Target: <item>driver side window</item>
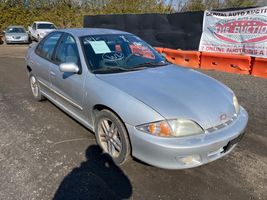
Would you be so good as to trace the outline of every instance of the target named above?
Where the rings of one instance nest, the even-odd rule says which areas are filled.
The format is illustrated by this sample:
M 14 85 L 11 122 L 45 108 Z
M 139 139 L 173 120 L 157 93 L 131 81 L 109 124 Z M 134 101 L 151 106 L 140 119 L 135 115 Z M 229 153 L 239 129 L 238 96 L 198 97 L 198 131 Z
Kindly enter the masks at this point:
M 59 64 L 64 63 L 74 63 L 79 66 L 80 65 L 80 61 L 79 56 L 77 45 L 74 38 L 71 35 L 67 34 L 69 35 L 65 35 L 63 39 L 62 39 L 56 52 L 55 58 L 55 62 Z

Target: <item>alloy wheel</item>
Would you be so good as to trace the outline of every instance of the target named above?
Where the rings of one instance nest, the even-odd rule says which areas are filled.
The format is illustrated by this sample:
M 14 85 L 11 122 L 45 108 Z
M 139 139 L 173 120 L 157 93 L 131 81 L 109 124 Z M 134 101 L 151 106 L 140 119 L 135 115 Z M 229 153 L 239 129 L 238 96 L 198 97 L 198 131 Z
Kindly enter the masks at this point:
M 31 76 L 30 80 L 30 84 L 32 92 L 34 96 L 34 97 L 38 97 L 39 91 L 38 84 L 36 78 L 33 76 Z
M 122 150 L 122 144 L 119 131 L 118 132 L 118 127 L 110 119 L 104 118 L 99 123 L 99 128 L 100 144 L 105 152 L 106 152 L 114 158 L 117 158 L 120 154 Z

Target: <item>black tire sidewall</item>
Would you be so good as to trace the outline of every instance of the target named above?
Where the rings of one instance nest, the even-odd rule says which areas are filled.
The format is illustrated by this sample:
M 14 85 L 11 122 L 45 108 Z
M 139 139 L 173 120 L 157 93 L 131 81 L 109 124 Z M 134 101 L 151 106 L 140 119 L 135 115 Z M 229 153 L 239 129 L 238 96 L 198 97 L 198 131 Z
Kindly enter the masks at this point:
M 99 112 L 96 117 L 95 124 L 95 132 L 96 140 L 100 147 L 103 149 L 101 145 L 99 133 L 99 129 L 98 131 L 100 121 L 104 119 L 108 119 L 113 122 L 117 126 L 120 138 L 121 139 L 122 149 L 119 156 L 113 159 L 115 163 L 121 165 L 127 161 L 129 159 L 131 150 L 130 142 L 129 140 L 128 133 L 125 126 L 121 120 L 112 112 L 106 109 Z

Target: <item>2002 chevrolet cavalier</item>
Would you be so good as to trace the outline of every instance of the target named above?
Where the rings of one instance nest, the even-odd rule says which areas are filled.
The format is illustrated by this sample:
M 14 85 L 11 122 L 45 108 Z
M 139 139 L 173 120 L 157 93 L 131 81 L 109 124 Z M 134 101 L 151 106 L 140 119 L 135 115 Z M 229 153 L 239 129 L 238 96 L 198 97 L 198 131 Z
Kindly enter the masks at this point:
M 248 115 L 244 108 L 239 105 L 236 97 L 230 89 L 221 83 L 199 72 L 170 64 L 149 45 L 133 34 L 114 30 L 102 29 L 67 29 L 55 31 L 49 34 L 40 42 L 31 46 L 28 50 L 26 58 L 31 89 L 35 99 L 39 101 L 46 98 L 53 102 L 63 110 L 95 133 L 97 143 L 102 147 L 104 151 L 111 155 L 116 163 L 121 164 L 127 160 L 131 155 L 145 162 L 158 167 L 170 169 L 178 169 L 195 167 L 215 160 L 229 153 L 241 139 L 248 120 Z

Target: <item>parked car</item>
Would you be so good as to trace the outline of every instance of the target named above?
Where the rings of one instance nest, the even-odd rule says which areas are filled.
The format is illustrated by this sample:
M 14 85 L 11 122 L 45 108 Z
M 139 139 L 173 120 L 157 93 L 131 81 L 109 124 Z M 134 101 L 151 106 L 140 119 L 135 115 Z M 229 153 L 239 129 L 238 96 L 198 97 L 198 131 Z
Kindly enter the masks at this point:
M 17 43 L 29 43 L 29 38 L 28 34 L 25 30 L 23 26 L 8 26 L 6 30 L 4 31 L 5 37 L 5 42 L 6 44 Z
M 0 32 L 0 44 L 3 44 L 4 42 L 4 34 Z
M 28 27 L 28 31 L 32 41 L 33 40 L 39 41 L 49 33 L 55 30 L 56 28 L 56 27 L 53 23 L 49 22 L 36 21 L 35 23 L 34 21 L 32 25 Z
M 215 160 L 231 152 L 243 136 L 248 120 L 248 115 L 245 109 L 238 104 L 238 100 L 231 89 L 214 79 L 194 70 L 177 66 L 169 63 L 149 45 L 133 34 L 115 30 L 97 29 L 68 29 L 55 31 L 46 36 L 39 44 L 33 44 L 28 50 L 26 58 L 30 85 L 33 96 L 37 101 L 48 99 L 89 129 L 95 133 L 97 143 L 119 164 L 124 163 L 131 155 L 153 166 L 170 169 L 179 169 L 195 167 Z

